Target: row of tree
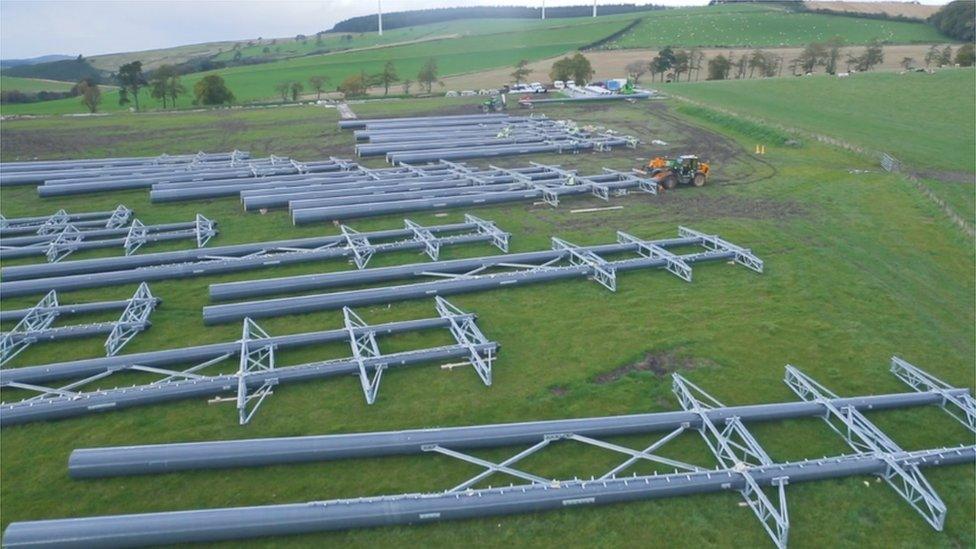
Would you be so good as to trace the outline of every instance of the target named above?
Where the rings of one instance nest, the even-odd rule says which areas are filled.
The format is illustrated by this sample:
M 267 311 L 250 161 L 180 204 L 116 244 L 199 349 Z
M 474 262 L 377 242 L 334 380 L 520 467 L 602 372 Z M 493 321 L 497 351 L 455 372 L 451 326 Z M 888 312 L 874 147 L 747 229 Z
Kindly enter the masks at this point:
M 819 67 L 829 74 L 836 74 L 843 63 L 845 71 L 869 71 L 884 62 L 884 50 L 881 41 L 873 40 L 860 52 L 850 52 L 843 56 L 844 41 L 839 37 L 823 42 L 811 43 L 787 63 L 782 55 L 758 49 L 736 56 L 731 52 L 726 55 L 719 54 L 708 60 L 706 80 L 718 80 L 781 76 L 785 66 L 795 76 L 816 72 Z M 676 50 L 669 46 L 664 48 L 650 61 L 634 61 L 625 67 L 629 78 L 636 84 L 644 74 L 650 74 L 653 82 L 659 77 L 663 81 L 680 81 L 683 74 L 688 81 L 694 76 L 698 81 L 706 55 L 700 49 Z M 953 59 L 951 46 L 932 45 L 924 59 L 925 67 L 950 65 Z M 955 63 L 970 67 L 973 63 L 973 44 L 967 44 L 960 47 L 955 58 Z M 905 57 L 900 64 L 907 69 L 915 66 L 915 58 Z
M 565 57 L 557 61 L 553 64 L 549 74 L 550 78 L 554 81 L 563 81 L 572 80 L 581 85 L 586 83 L 592 78 L 594 71 L 590 62 L 585 56 L 578 52 L 570 57 Z M 511 75 L 514 77 L 519 73 L 519 69 Z M 529 73 L 525 72 L 522 76 L 523 78 Z M 523 65 L 522 70 L 526 69 Z
M 388 61 L 380 72 L 373 74 L 366 74 L 363 70 L 358 74 L 350 75 L 337 86 L 337 90 L 348 96 L 355 96 L 364 95 L 370 87 L 382 86 L 384 90 L 384 95 L 388 95 L 390 87 L 397 82 L 401 83 L 404 94 L 409 94 L 414 81 L 410 79 L 401 80 L 395 65 L 392 61 Z M 440 81 L 437 59 L 429 58 L 422 65 L 416 76 L 416 82 L 424 92 L 431 93 L 434 83 L 444 84 Z
M 695 73 L 697 79 L 705 57 L 704 53 L 697 48 L 689 50 L 675 50 L 670 46 L 665 46 L 651 61 L 636 61 L 628 64 L 625 68 L 630 79 L 636 84 L 643 75 L 649 73 L 653 82 L 660 74 L 662 81 L 666 78 L 680 81 L 682 74 L 687 74 L 686 80 L 690 80 L 692 73 Z
M 118 103 L 123 106 L 131 104 L 136 111 L 140 110 L 140 92 L 148 88 L 151 97 L 162 102 L 163 108 L 175 107 L 179 97 L 185 94 L 187 90 L 181 82 L 179 72 L 173 65 L 163 65 L 147 74 L 143 72 L 141 61 L 134 61 L 120 66 L 114 78 L 118 86 Z M 233 102 L 234 96 L 219 75 L 208 75 L 195 83 L 193 87 L 194 105 L 219 105 Z M 75 87 L 83 105 L 87 107 L 91 113 L 95 113 L 102 101 L 101 89 L 95 81 L 86 79 L 79 82 Z

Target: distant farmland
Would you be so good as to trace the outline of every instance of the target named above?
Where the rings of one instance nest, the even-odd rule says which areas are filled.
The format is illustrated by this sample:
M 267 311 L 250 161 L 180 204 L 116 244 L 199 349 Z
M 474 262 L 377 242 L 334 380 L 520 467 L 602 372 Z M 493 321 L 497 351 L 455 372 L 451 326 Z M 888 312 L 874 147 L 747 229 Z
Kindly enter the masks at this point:
M 231 42 L 199 46 L 221 46 L 217 60 L 231 60 L 239 50 L 242 58 L 271 57 L 279 60 L 187 75 L 182 80 L 189 91 L 200 78 L 214 73 L 224 77 L 239 103 L 277 100 L 275 85 L 295 81 L 304 83 L 308 95 L 308 79 L 314 75 L 329 78 L 325 89 L 332 90 L 349 75 L 378 73 L 387 61 L 393 61 L 400 78 L 415 80 L 419 69 L 428 58 L 437 59 L 440 78 L 470 74 L 495 69 L 505 81 L 510 67 L 522 58 L 534 62 L 556 57 L 616 34 L 638 18 L 641 23 L 603 48 L 610 50 L 671 46 L 680 47 L 754 47 L 803 46 L 810 42 L 840 36 L 850 45 L 859 45 L 876 38 L 892 44 L 943 43 L 949 40 L 927 24 L 814 14 L 790 13 L 776 7 L 756 5 L 728 5 L 703 8 L 684 8 L 590 18 L 545 20 L 507 19 L 463 20 L 391 30 L 381 37 L 375 33 L 324 33 L 319 44 L 313 34 L 303 41 L 294 38 L 256 41 L 250 47 L 245 40 L 237 51 Z M 3 114 L 62 114 L 84 111 L 78 100 L 70 99 L 24 105 L 4 105 Z M 196 47 L 188 46 L 177 49 L 116 55 L 117 60 L 133 60 L 144 54 L 146 60 L 175 59 Z M 121 111 L 115 91 L 105 93 L 101 111 Z M 141 104 L 148 109 L 159 108 L 159 103 L 140 93 Z M 192 106 L 189 94 L 177 101 L 180 108 Z M 493 76 L 492 86 L 500 85 L 499 78 Z M 401 92 L 399 82 L 390 91 Z
M 971 69 L 949 69 L 930 74 L 920 73 L 888 73 L 860 74 L 844 79 L 825 76 L 791 79 L 748 80 L 671 84 L 666 91 L 743 115 L 758 117 L 771 123 L 831 137 L 871 151 L 888 152 L 906 163 L 939 196 L 972 224 L 976 215 L 976 193 L 972 173 L 976 160 L 976 136 L 971 129 L 976 116 L 976 72 Z M 824 166 L 828 169 L 846 169 L 842 166 Z
M 495 19 L 461 20 L 387 30 L 381 37 L 376 32 L 362 33 L 324 33 L 320 41 L 313 35 L 297 41 L 294 37 L 274 40 L 252 41 L 255 45 L 247 46 L 248 41 L 239 41 L 243 45 L 237 50 L 227 50 L 216 56 L 216 60 L 228 61 L 234 58 L 239 50 L 243 58 L 262 57 L 287 58 L 325 53 L 336 53 L 351 50 L 441 38 L 456 38 L 492 34 L 509 34 L 519 32 L 531 32 L 561 28 L 566 29 L 591 25 L 596 23 L 590 18 L 547 20 L 515 19 Z M 631 22 L 642 14 L 621 14 L 599 18 L 595 22 Z
M 819 76 L 803 78 L 748 80 L 671 84 L 667 92 L 726 108 L 737 113 L 759 117 L 774 123 L 831 136 L 869 149 L 888 152 L 913 165 L 956 170 L 973 170 L 975 145 L 973 133 L 960 131 L 976 117 L 975 72 L 969 69 L 939 71 L 934 74 L 916 73 L 899 74 L 893 73 L 858 74 L 850 78 Z
M 183 81 L 188 90 L 200 79 L 209 74 L 218 74 L 224 78 L 239 102 L 274 99 L 275 85 L 281 82 L 297 81 L 307 84 L 308 77 L 320 75 L 330 78 L 328 86 L 332 90 L 346 77 L 363 72 L 369 74 L 379 72 L 387 61 L 393 61 L 401 78 L 416 80 L 416 74 L 427 59 L 436 58 L 441 76 L 514 65 L 520 59 L 536 60 L 561 54 L 615 33 L 627 25 L 630 19 L 613 18 L 589 20 L 587 24 L 560 25 L 533 32 L 522 31 L 438 40 L 385 48 L 367 49 L 349 52 L 298 57 L 270 63 L 237 67 L 184 76 Z M 36 104 L 4 106 L 4 114 L 58 114 L 81 111 L 81 104 L 76 100 L 59 100 Z M 115 92 L 105 94 L 102 111 L 120 110 Z M 184 95 L 177 104 L 182 107 L 191 106 L 191 98 Z M 157 106 L 147 97 L 141 97 L 144 105 Z
M 53 91 L 57 92 L 68 91 L 75 85 L 73 83 L 50 80 L 17 77 L 5 76 L 0 76 L 0 90 L 5 91 L 17 90 L 26 93 L 35 93 L 43 91 Z
M 950 40 L 930 26 L 921 22 L 906 22 L 806 13 L 791 13 L 778 8 L 754 5 L 740 6 L 728 6 L 650 12 L 637 26 L 606 46 L 607 49 L 624 48 L 649 48 L 667 45 L 678 47 L 764 47 L 799 46 L 840 36 L 849 44 L 863 44 L 875 38 L 888 43 L 919 43 L 944 42 Z

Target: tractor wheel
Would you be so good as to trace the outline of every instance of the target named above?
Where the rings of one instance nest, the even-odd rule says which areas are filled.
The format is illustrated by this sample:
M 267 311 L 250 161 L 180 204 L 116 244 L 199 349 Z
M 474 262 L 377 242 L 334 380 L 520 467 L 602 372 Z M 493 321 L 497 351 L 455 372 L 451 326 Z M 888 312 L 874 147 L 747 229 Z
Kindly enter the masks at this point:
M 696 187 L 703 187 L 706 183 L 706 175 L 701 172 L 697 172 L 694 176 L 692 183 Z
M 661 185 L 664 189 L 669 190 L 673 190 L 677 186 L 678 182 L 677 178 L 674 174 L 670 174 L 666 176 L 661 180 Z

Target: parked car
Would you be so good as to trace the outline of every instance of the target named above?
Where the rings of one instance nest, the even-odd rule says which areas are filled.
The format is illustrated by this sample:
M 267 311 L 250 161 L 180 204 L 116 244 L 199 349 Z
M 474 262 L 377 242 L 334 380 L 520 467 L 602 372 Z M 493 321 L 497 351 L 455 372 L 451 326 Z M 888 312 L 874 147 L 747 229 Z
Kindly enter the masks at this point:
M 528 86 L 533 93 L 546 93 L 549 91 L 541 83 L 537 82 L 533 82 Z
M 459 93 L 457 91 L 451 90 L 449 92 L 448 90 L 445 94 L 446 97 L 455 97 L 459 96 Z
M 460 96 L 464 97 L 477 95 L 475 91 L 471 90 L 465 90 L 460 92 Z
M 565 89 L 565 84 L 562 80 L 557 80 L 553 82 L 553 86 L 555 89 L 560 90 Z

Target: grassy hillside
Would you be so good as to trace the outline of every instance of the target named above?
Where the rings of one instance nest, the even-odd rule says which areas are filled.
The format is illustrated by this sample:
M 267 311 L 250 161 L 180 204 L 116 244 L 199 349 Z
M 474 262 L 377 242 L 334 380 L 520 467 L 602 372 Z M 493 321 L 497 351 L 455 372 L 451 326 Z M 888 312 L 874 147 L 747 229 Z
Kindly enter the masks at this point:
M 178 64 L 195 57 L 210 56 L 218 55 L 221 51 L 231 49 L 235 42 L 212 42 L 206 43 L 132 52 L 125 52 L 93 56 L 88 58 L 89 62 L 98 69 L 109 72 L 115 72 L 121 65 L 138 60 L 143 62 L 144 69 L 152 69 L 162 64 Z
M 576 18 L 541 20 L 519 19 L 497 19 L 461 20 L 388 30 L 381 36 L 375 33 L 324 33 L 320 45 L 313 34 L 303 41 L 297 41 L 294 37 L 275 40 L 274 45 L 269 38 L 252 46 L 245 45 L 239 49 L 243 57 L 273 57 L 288 58 L 320 53 L 331 53 L 348 50 L 447 37 L 455 38 L 491 34 L 505 34 L 587 26 L 595 23 L 628 22 L 644 14 L 622 14 L 610 16 L 601 16 L 595 21 L 591 18 Z M 236 51 L 230 50 L 219 54 L 215 59 L 227 61 L 233 58 Z M 267 46 L 269 53 L 263 51 Z
M 6 76 L 0 75 L 0 90 L 7 91 L 14 90 L 18 90 L 25 93 L 35 93 L 43 91 L 69 91 L 74 85 L 74 83 L 59 81 Z
M 477 313 L 483 333 L 502 344 L 492 388 L 483 388 L 472 371 L 424 366 L 387 372 L 376 405 L 366 406 L 355 377 L 277 387 L 249 427 L 237 427 L 233 405 L 183 401 L 56 422 L 4 428 L 0 457 L 2 527 L 12 521 L 210 507 L 266 504 L 444 489 L 475 472 L 470 466 L 428 455 L 78 482 L 65 477 L 66 457 L 77 447 L 381 430 L 677 410 L 666 372 L 677 369 L 728 405 L 797 400 L 781 381 L 785 362 L 792 362 L 841 395 L 904 391 L 905 387 L 886 371 L 888 356 L 897 353 L 956 385 L 973 387 L 974 380 L 974 253 L 971 245 L 901 178 L 885 174 L 850 175 L 848 168 L 872 169 L 863 157 L 810 142 L 800 149 L 770 147 L 762 165 L 741 150 L 755 139 L 701 119 L 676 117 L 659 103 L 646 103 L 539 109 L 551 116 L 614 127 L 687 147 L 710 143 L 727 154 L 715 167 L 715 185 L 652 197 L 639 194 L 613 200 L 624 209 L 592 214 L 570 214 L 571 208 L 606 205 L 595 198 L 575 199 L 558 209 L 521 203 L 472 210 L 513 233 L 513 252 L 548 249 L 553 234 L 584 245 L 611 241 L 616 228 L 644 237 L 672 237 L 680 223 L 712 232 L 751 248 L 767 262 L 764 276 L 727 264 L 698 265 L 691 285 L 662 271 L 622 273 L 616 294 L 583 279 L 452 297 L 457 306 Z M 771 546 L 759 523 L 732 493 L 526 515 L 228 543 L 218 547 L 434 547 L 472 545 L 547 546 L 646 546 L 651 539 L 682 547 Z M 352 150 L 352 136 L 335 128 L 335 110 L 298 108 L 79 119 L 10 120 L 0 128 L 2 141 L 19 144 L 15 154 L 77 157 L 241 148 L 308 158 Z M 885 485 L 867 477 L 788 486 L 791 542 L 797 547 L 973 547 L 974 468 L 963 466 L 925 471 L 950 510 L 944 532 L 933 531 Z M 199 212 L 218 219 L 222 231 L 212 245 L 335 233 L 335 226 L 293 227 L 286 212 L 244 215 L 237 199 L 151 206 L 145 190 L 42 201 L 30 188 L 0 189 L 4 215 L 44 214 L 61 207 L 79 211 L 108 209 L 123 201 L 148 222 L 179 221 Z M 210 282 L 347 269 L 343 262 L 324 262 L 240 274 L 152 284 L 164 303 L 153 317 L 153 328 L 133 340 L 126 353 L 239 338 L 239 326 L 203 327 L 200 314 Z M 776 461 L 850 451 L 818 418 L 754 426 L 754 433 Z M 973 440 L 969 432 L 935 408 L 873 413 L 871 417 L 908 450 Z M 563 443 L 519 465 L 546 477 L 601 474 L 622 457 Z M 603 166 L 624 169 L 657 151 L 646 145 L 608 153 L 532 157 L 591 172 Z M 36 344 L 10 366 L 100 355 L 100 340 L 88 339 L 62 344 Z M 437 98 L 355 106 L 361 117 L 456 112 L 461 102 Z M 261 321 L 271 334 L 340 327 L 341 314 L 330 312 Z M 432 316 L 431 302 L 357 309 L 370 322 Z M 664 454 L 710 467 L 714 464 L 697 433 L 686 432 Z M 279 354 L 281 365 L 349 355 L 349 348 L 337 345 Z M 380 340 L 384 352 L 440 344 L 448 337 L 442 332 Z M 125 297 L 131 286 L 64 294 L 67 303 Z M 348 223 L 361 231 L 402 226 L 402 215 Z M 444 259 L 494 253 L 491 247 L 444 247 Z M 374 266 L 426 260 L 421 255 L 376 255 Z M 445 217 L 410 215 L 421 224 L 460 220 L 456 210 Z M 653 438 L 631 436 L 615 441 L 644 449 Z M 518 448 L 475 453 L 498 462 Z M 640 368 L 649 360 L 660 361 L 661 373 Z M 26 306 L 31 299 L 6 300 L 4 307 Z M 531 158 L 498 160 L 504 165 L 526 164 Z M 742 175 L 738 184 L 717 184 L 730 175 Z M 131 379 L 101 381 L 102 387 L 126 384 Z M 488 482 L 496 486 L 510 481 L 495 475 Z M 1 157 L 9 160 L 15 152 L 6 144 Z
M 534 60 L 558 55 L 610 35 L 624 27 L 629 20 L 617 17 L 609 20 L 598 19 L 585 24 L 555 26 L 534 32 L 514 32 L 469 36 L 383 48 L 293 58 L 266 64 L 244 66 L 184 76 L 183 81 L 188 90 L 202 77 L 214 73 L 223 77 L 239 102 L 275 98 L 275 84 L 287 81 L 300 81 L 307 84 L 308 77 L 319 75 L 328 77 L 332 89 L 346 77 L 363 71 L 369 74 L 379 72 L 387 61 L 393 61 L 401 77 L 416 80 L 416 74 L 426 60 L 432 57 L 437 60 L 441 76 L 514 65 L 520 59 Z M 37 114 L 55 114 L 80 111 L 79 105 L 71 101 L 53 101 L 42 104 L 4 107 L 4 114 L 32 113 Z M 104 111 L 119 110 L 116 93 L 106 93 L 102 107 Z M 192 98 L 184 96 L 178 106 L 189 106 Z M 145 96 L 141 99 L 152 108 L 154 101 Z
M 3 70 L 3 76 L 57 80 L 74 83 L 86 78 L 104 79 L 108 75 L 104 71 L 100 71 L 91 65 L 87 59 L 75 58 L 29 65 L 20 65 Z
M 934 74 L 916 73 L 899 74 L 891 73 L 860 74 L 844 79 L 822 76 L 793 79 L 748 80 L 673 84 L 668 86 L 668 92 L 740 114 L 757 117 L 775 124 L 828 136 L 873 151 L 889 152 L 919 172 L 923 178 L 928 170 L 947 170 L 964 173 L 951 177 L 952 181 L 938 186 L 948 189 L 941 195 L 969 220 L 976 214 L 974 199 L 976 192 L 971 174 L 976 170 L 976 128 L 972 125 L 976 115 L 976 73 L 971 69 L 940 71 Z
M 870 149 L 888 152 L 913 165 L 956 170 L 974 171 L 976 141 L 971 123 L 976 117 L 976 73 L 971 69 L 938 71 L 934 74 L 916 73 L 864 73 L 841 79 L 827 76 L 671 84 L 668 92 L 732 110 L 738 113 L 760 117 L 775 123 L 824 134 Z
M 876 38 L 889 43 L 921 43 L 951 41 L 931 26 L 920 22 L 903 22 L 806 13 L 791 13 L 779 8 L 751 4 L 679 9 L 649 12 L 639 25 L 604 47 L 608 48 L 649 48 L 670 45 L 678 47 L 764 47 L 797 46 L 841 36 L 850 44 L 862 44 Z

